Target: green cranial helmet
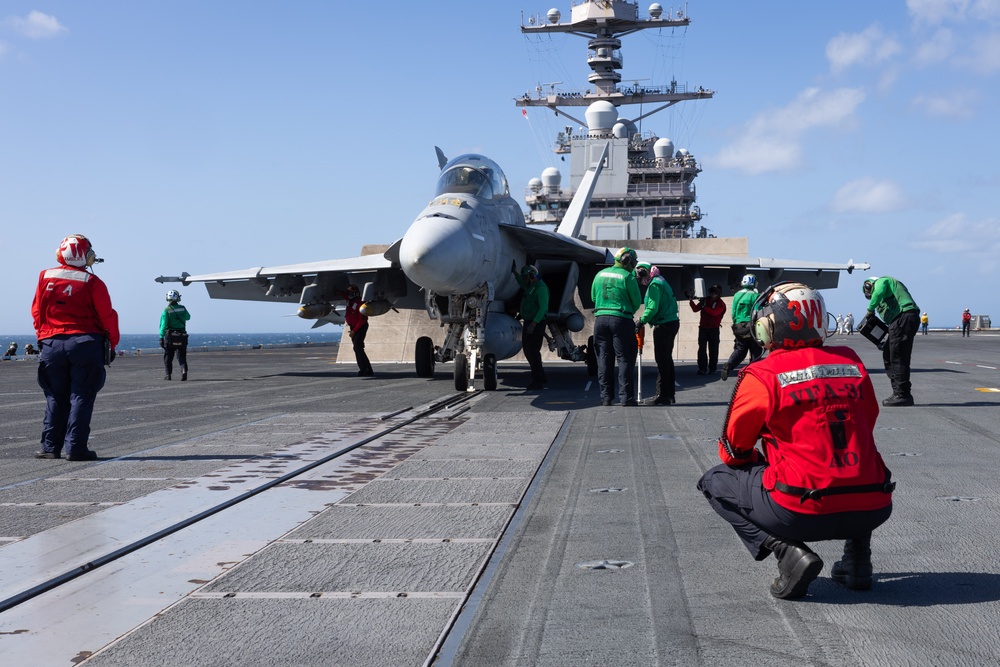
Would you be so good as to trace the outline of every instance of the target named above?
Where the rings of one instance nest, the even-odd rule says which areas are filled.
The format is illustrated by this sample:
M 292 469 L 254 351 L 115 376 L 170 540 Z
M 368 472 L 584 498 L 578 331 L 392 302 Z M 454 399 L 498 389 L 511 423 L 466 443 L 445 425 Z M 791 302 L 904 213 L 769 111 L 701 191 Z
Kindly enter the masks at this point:
M 880 278 L 877 277 L 871 277 L 864 280 L 862 287 L 864 296 L 868 299 L 871 299 L 872 294 L 875 282 Z
M 627 246 L 620 249 L 615 256 L 615 264 L 620 266 L 628 271 L 631 271 L 635 269 L 637 262 L 637 255 L 635 251 Z
M 539 273 L 538 269 L 534 266 L 529 264 L 524 266 L 520 271 L 520 275 L 522 279 L 529 280 L 535 280 L 539 277 Z

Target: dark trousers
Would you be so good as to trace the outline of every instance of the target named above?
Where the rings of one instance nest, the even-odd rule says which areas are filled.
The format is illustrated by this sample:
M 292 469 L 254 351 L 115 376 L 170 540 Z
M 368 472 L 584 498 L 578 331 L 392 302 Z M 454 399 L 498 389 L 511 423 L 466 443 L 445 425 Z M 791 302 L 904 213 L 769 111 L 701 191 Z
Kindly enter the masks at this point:
M 697 359 L 698 369 L 703 372 L 715 373 L 717 369 L 719 347 L 720 341 L 720 328 L 704 328 L 700 327 L 698 331 L 698 346 Z
M 65 446 L 67 455 L 81 455 L 87 450 L 90 431 L 90 423 L 97 394 L 104 385 L 106 377 L 104 365 L 104 337 L 97 334 L 78 334 L 74 335 L 61 335 L 40 341 L 40 358 L 37 375 L 38 382 L 46 398 L 46 408 L 41 439 L 42 450 L 59 454 Z
M 733 351 L 728 359 L 727 364 L 731 371 L 735 371 L 749 353 L 751 363 L 758 360 L 762 354 L 762 349 L 755 339 L 751 337 L 741 337 L 735 336 Z
M 167 375 L 171 375 L 175 353 L 179 366 L 184 374 L 188 369 L 186 358 L 186 345 L 176 348 L 170 347 L 169 343 L 165 343 L 164 353 L 163 356 L 165 372 Z
M 874 510 L 819 514 L 807 514 L 790 511 L 773 501 L 770 493 L 763 488 L 762 478 L 766 463 L 735 468 L 722 464 L 710 469 L 702 476 L 697 485 L 717 513 L 731 524 L 744 545 L 756 560 L 763 560 L 771 552 L 762 546 L 770 535 L 784 541 L 812 542 L 830 540 L 858 539 L 870 536 L 871 532 L 891 516 L 892 506 Z
M 373 371 L 370 361 L 365 351 L 365 339 L 369 326 L 367 321 L 356 329 L 352 329 L 353 335 L 352 337 L 353 349 L 360 372 L 370 376 Z
M 886 372 L 890 380 L 894 395 L 901 397 L 911 396 L 910 368 L 911 356 L 914 338 L 919 327 L 919 316 L 916 311 L 909 311 L 900 314 L 888 326 L 887 342 L 883 348 L 883 359 Z
M 617 360 L 618 374 L 619 396 L 622 403 L 635 400 L 635 390 L 633 378 L 638 350 L 634 324 L 630 318 L 603 315 L 595 318 L 594 335 L 598 369 L 598 379 L 602 399 L 611 399 L 614 394 L 614 368 Z
M 527 327 L 528 322 L 522 329 L 522 350 L 531 370 L 532 379 L 532 383 L 544 384 L 547 380 L 542 363 L 541 350 L 544 339 L 545 327 L 543 323 L 536 323 L 532 332 L 528 334 Z
M 658 372 L 656 386 L 656 398 L 675 397 L 675 368 L 672 355 L 675 340 L 679 330 L 680 322 L 675 321 L 653 326 L 654 357 Z
M 971 336 L 970 327 L 971 329 L 971 321 L 962 321 L 962 337 Z

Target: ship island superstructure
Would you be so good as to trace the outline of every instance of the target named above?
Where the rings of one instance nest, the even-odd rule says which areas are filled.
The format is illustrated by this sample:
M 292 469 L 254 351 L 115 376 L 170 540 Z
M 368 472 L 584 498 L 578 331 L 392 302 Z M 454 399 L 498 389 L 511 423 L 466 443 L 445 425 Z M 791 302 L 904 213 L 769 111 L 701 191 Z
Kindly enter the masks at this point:
M 703 215 L 696 203 L 695 179 L 702 170 L 686 148 L 676 148 L 670 139 L 639 131 L 639 121 L 681 102 L 713 98 L 714 91 L 676 82 L 661 86 L 622 85 L 623 60 L 620 37 L 643 30 L 681 28 L 690 24 L 686 9 L 665 11 L 659 3 L 650 4 L 647 18 L 640 18 L 638 3 L 625 0 L 587 0 L 573 5 L 570 22 L 564 22 L 558 9 L 550 9 L 544 17 L 531 17 L 520 27 L 523 33 L 563 33 L 588 38 L 587 62 L 592 71 L 585 89 L 574 91 L 557 91 L 554 83 L 536 87 L 535 94 L 526 93 L 514 101 L 518 107 L 546 107 L 576 125 L 566 125 L 556 138 L 555 153 L 570 156 L 570 187 L 562 188 L 560 170 L 551 166 L 530 181 L 524 197 L 527 205 L 526 222 L 530 225 L 559 224 L 587 170 L 609 143 L 609 155 L 587 210 L 580 235 L 591 241 L 700 238 L 712 236 L 700 222 Z M 619 109 L 634 105 L 650 110 L 627 119 Z M 584 121 L 575 109 L 584 110 Z

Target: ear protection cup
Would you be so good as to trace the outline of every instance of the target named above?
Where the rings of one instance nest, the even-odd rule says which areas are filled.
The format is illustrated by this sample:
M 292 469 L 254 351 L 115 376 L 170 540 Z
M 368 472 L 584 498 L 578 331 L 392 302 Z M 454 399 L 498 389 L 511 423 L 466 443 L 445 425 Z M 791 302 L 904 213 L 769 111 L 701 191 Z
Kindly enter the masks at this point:
M 762 312 L 762 316 L 754 322 L 754 336 L 757 342 L 763 349 L 767 349 L 773 339 L 773 326 L 771 322 Z
M 774 334 L 774 326 L 769 316 L 773 313 L 768 301 L 774 293 L 776 286 L 784 283 L 777 283 L 770 287 L 762 294 L 757 298 L 754 304 L 751 316 L 753 334 L 756 341 L 763 349 L 767 349 L 773 340 Z

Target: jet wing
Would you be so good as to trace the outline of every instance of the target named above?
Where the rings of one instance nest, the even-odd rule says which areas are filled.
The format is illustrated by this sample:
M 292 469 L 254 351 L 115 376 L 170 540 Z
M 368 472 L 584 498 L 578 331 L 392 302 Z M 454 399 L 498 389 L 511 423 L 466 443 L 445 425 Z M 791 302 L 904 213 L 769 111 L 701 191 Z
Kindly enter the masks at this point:
M 871 264 L 863 262 L 855 263 L 852 259 L 845 263 L 821 262 L 763 257 L 747 257 L 723 255 L 707 255 L 637 250 L 638 259 L 655 265 L 668 272 L 671 267 L 679 268 L 687 276 L 699 275 L 714 283 L 738 282 L 739 276 L 729 276 L 730 272 L 755 274 L 763 286 L 780 281 L 794 281 L 803 282 L 817 289 L 829 289 L 837 287 L 841 270 L 852 273 L 854 269 L 869 270 Z
M 205 284 L 211 298 L 294 303 L 299 303 L 305 286 L 315 282 L 338 283 L 334 286 L 343 290 L 351 280 L 347 276 L 357 274 L 359 283 L 367 282 L 374 276 L 398 273 L 394 282 L 406 281 L 400 269 L 381 254 L 375 254 L 356 257 L 268 267 L 256 267 L 240 270 L 194 275 L 185 273 L 178 277 L 158 277 L 157 282 L 180 282 L 185 286 L 199 282 Z
M 524 249 L 528 255 L 536 259 L 560 259 L 569 260 L 583 264 L 596 264 L 609 263 L 609 254 L 606 248 L 592 246 L 584 241 L 571 237 L 545 230 L 525 227 L 502 225 L 500 231 L 513 239 Z

